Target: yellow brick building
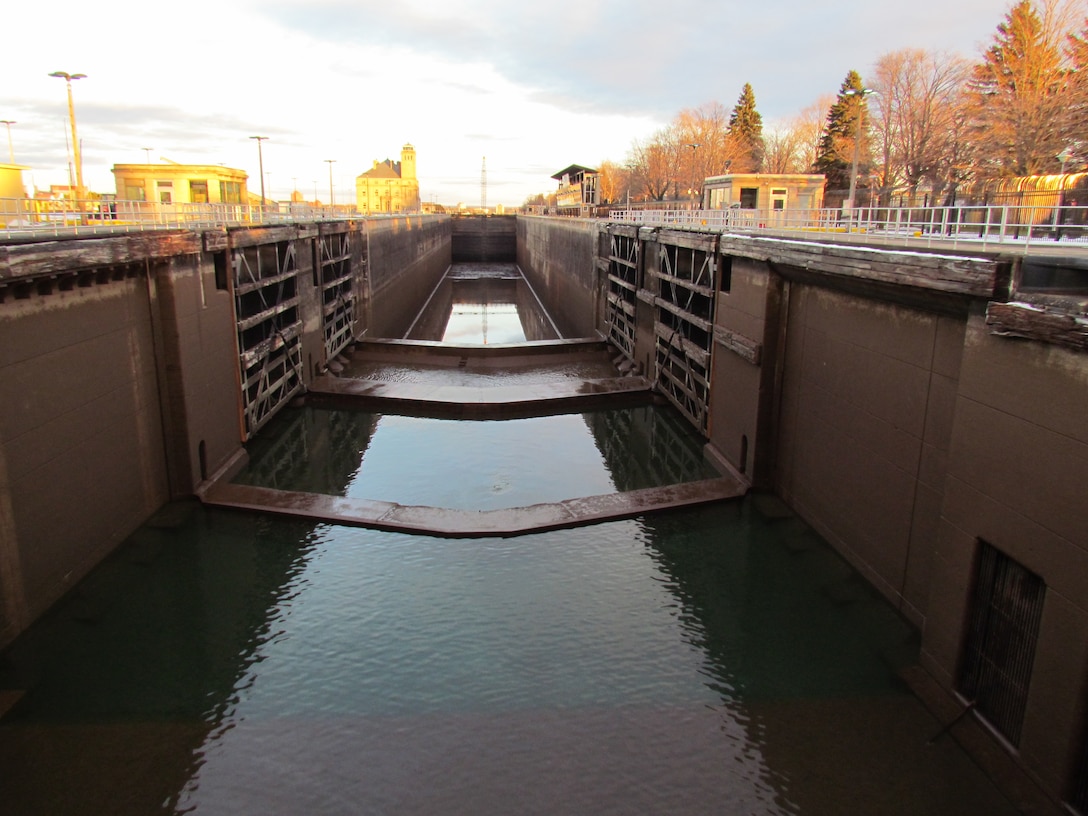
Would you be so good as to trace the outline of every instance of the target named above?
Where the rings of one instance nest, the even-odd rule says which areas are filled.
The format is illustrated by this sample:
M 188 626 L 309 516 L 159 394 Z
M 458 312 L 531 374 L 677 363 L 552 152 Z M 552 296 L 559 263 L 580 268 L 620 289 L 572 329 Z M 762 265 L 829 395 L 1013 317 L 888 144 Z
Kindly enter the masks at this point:
M 414 147 L 410 143 L 402 146 L 400 163 L 387 159 L 382 162 L 374 161 L 373 167 L 356 178 L 357 210 L 361 213 L 394 213 L 419 212 L 420 206 L 419 184 L 416 174 L 416 155 Z

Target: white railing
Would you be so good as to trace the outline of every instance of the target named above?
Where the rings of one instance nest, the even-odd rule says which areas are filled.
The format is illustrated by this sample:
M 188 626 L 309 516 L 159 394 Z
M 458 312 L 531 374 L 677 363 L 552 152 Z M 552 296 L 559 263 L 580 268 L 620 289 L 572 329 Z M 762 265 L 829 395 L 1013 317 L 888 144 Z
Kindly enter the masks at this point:
M 0 198 L 0 236 L 13 238 L 70 235 L 108 234 L 120 232 L 154 229 L 193 229 L 224 226 L 253 225 L 358 218 L 362 217 L 353 206 L 315 206 L 307 204 L 252 205 L 232 204 L 163 204 L 137 201 L 85 201 Z
M 617 209 L 609 211 L 608 220 L 652 226 L 679 226 L 716 231 L 780 235 L 787 232 L 791 238 L 822 240 L 843 240 L 860 243 L 945 246 L 982 249 L 991 244 L 1012 248 L 1059 246 L 1088 251 L 1088 207 L 964 206 L 960 207 L 760 210 L 735 208 L 723 210 Z

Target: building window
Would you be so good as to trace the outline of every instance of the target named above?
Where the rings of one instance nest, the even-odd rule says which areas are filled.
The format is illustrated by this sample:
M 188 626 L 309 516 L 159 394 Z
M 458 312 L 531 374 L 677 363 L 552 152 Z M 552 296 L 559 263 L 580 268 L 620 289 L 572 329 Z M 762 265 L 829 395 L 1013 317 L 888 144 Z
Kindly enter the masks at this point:
M 966 641 L 960 674 L 959 690 L 969 700 L 974 701 L 976 711 L 1015 746 L 1019 744 L 1045 593 L 1045 585 L 1041 578 L 985 542 L 981 542 Z
M 124 196 L 126 200 L 143 202 L 145 200 L 145 186 L 141 183 L 126 180 Z
M 220 199 L 222 203 L 234 204 L 238 204 L 242 203 L 241 182 L 220 181 Z
M 192 180 L 189 182 L 190 190 L 190 203 L 208 203 L 208 184 L 206 180 Z
M 758 188 L 740 188 L 740 207 L 746 209 L 756 209 L 758 205 Z

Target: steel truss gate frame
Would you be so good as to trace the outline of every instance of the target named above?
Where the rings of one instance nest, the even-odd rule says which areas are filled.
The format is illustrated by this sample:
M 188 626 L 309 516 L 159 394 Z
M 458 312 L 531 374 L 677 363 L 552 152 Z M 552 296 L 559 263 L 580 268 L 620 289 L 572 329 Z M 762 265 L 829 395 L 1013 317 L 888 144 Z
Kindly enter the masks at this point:
M 609 251 L 607 281 L 607 301 L 606 314 L 608 339 L 631 361 L 635 359 L 637 292 L 642 285 L 640 271 L 641 244 L 637 232 L 617 231 L 609 229 Z
M 244 437 L 248 439 L 272 417 L 278 409 L 303 388 L 303 374 L 298 269 L 294 242 L 285 241 L 237 248 L 232 251 L 233 290 L 238 348 Z
M 713 239 L 681 239 L 681 243 L 667 243 L 668 236 L 660 235 L 657 267 L 647 271 L 658 279 L 659 293 L 655 298 L 655 362 L 658 383 L 663 394 L 705 435 L 708 431 L 712 347 L 718 269 L 717 252 Z
M 331 360 L 353 341 L 354 324 L 356 313 L 353 286 L 351 240 L 348 231 L 319 235 L 314 270 L 315 283 L 320 288 L 325 359 Z

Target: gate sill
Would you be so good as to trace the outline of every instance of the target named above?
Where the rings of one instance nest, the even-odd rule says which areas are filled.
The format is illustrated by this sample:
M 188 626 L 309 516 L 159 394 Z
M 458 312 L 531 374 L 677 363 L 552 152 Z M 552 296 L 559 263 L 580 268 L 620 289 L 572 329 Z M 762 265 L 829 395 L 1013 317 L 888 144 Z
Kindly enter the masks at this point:
M 507 509 L 477 511 L 410 505 L 227 483 L 210 484 L 199 497 L 207 505 L 289 516 L 345 525 L 450 538 L 507 537 L 587 525 L 675 509 L 740 498 L 747 492 L 747 485 L 731 475 L 717 478 Z

